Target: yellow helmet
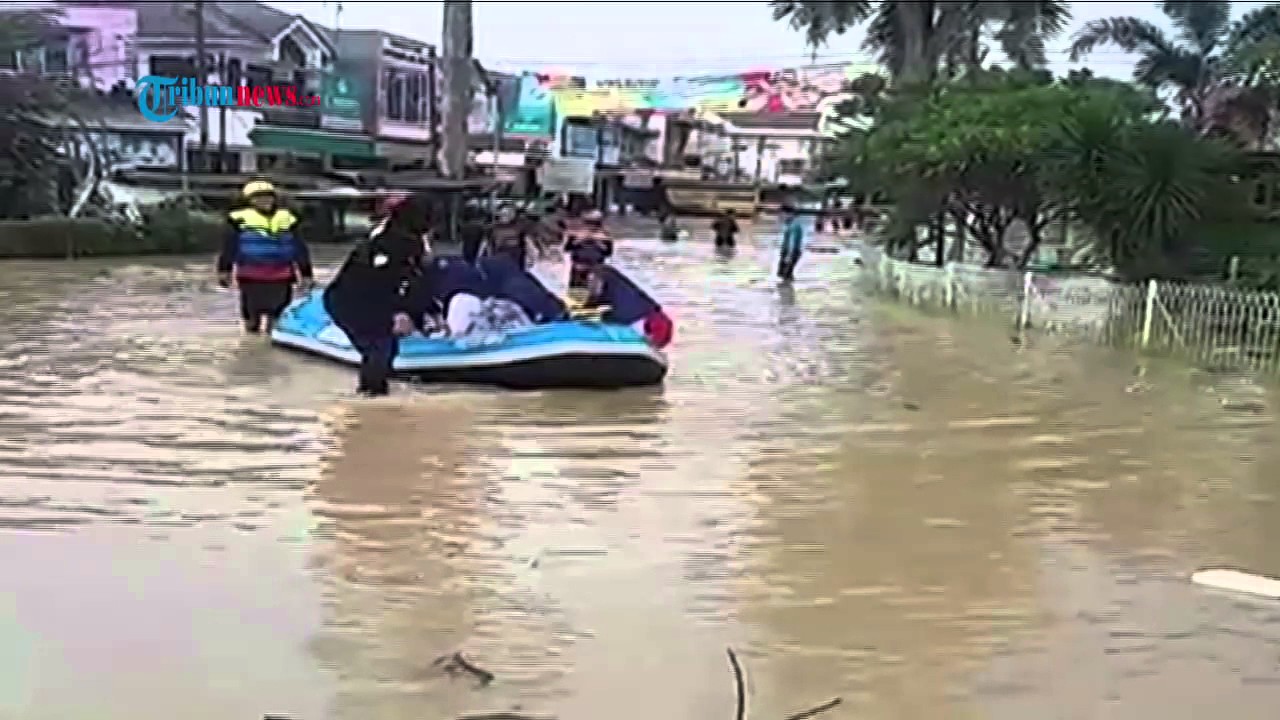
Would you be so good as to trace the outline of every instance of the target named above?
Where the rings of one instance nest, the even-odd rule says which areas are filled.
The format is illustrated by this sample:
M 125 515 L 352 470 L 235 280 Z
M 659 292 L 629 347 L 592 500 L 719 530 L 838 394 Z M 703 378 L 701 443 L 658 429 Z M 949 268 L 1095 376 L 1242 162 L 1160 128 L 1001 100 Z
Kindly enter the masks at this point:
M 267 181 L 261 180 L 255 180 L 247 183 L 242 189 L 242 195 L 247 198 L 257 195 L 266 194 L 275 194 L 276 190 L 273 184 Z

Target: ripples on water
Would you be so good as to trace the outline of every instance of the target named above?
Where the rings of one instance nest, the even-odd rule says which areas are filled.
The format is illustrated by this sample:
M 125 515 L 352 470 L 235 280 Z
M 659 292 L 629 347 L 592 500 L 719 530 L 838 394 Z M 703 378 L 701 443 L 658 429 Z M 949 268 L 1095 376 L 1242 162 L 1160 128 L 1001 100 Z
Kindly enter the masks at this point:
M 734 702 L 724 646 L 738 648 L 748 674 L 752 718 L 780 718 L 840 694 L 847 702 L 824 717 L 919 718 L 1271 717 L 1279 697 L 1280 609 L 1194 592 L 1181 575 L 1203 563 L 1230 564 L 1279 575 L 1273 419 L 1222 411 L 1213 382 L 1174 368 L 1153 368 L 1136 384 L 1132 358 L 1034 341 L 1018 347 L 996 326 L 917 317 L 867 302 L 852 285 L 847 257 L 809 255 L 794 293 L 773 285 L 769 250 L 746 246 L 735 260 L 714 260 L 707 245 L 633 241 L 621 261 L 666 299 L 679 324 L 673 374 L 663 391 L 510 394 L 412 387 L 389 402 L 349 402 L 350 373 L 237 336 L 233 298 L 210 287 L 204 261 L 21 263 L 0 266 L 0 323 L 10 340 L 0 351 L 0 539 L 9 579 L 0 595 L 0 718 L 233 718 L 284 712 L 296 718 L 433 718 L 504 709 L 564 718 L 727 718 Z M 485 689 L 432 663 L 457 649 L 497 677 Z

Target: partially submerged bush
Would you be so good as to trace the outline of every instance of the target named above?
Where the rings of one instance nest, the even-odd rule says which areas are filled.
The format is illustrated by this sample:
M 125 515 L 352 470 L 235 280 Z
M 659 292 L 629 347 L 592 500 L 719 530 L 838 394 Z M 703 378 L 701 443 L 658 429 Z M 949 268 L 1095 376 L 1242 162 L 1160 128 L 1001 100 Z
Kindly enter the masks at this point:
M 225 223 L 216 216 L 175 207 L 165 207 L 151 210 L 144 214 L 144 221 L 136 226 L 92 218 L 68 218 L 60 216 L 47 216 L 24 220 L 0 221 L 0 258 L 55 258 L 215 252 L 219 246 L 225 231 Z

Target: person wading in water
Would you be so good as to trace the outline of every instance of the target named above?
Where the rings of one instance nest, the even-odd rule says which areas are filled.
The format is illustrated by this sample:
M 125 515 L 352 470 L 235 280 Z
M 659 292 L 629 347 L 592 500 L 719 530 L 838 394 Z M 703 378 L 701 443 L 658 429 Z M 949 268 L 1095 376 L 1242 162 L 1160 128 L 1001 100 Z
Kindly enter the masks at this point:
M 778 277 L 784 283 L 791 283 L 794 279 L 794 272 L 803 252 L 804 232 L 803 226 L 794 206 L 788 204 L 782 206 L 783 220 L 783 232 L 779 258 Z
M 262 332 L 265 318 L 265 330 L 269 332 L 291 301 L 295 282 L 303 293 L 313 286 L 313 270 L 308 246 L 297 231 L 298 218 L 290 211 L 281 207 L 274 185 L 265 181 L 252 181 L 244 186 L 241 194 L 246 206 L 228 213 L 228 229 L 216 263 L 218 285 L 228 289 L 234 280 L 239 289 L 241 318 L 246 331 L 255 334 Z
M 368 396 L 387 395 L 400 339 L 423 327 L 428 307 L 415 306 L 419 299 L 430 297 L 431 293 L 421 287 L 426 248 L 426 238 L 431 225 L 424 202 L 408 198 L 391 198 L 384 207 L 385 218 L 351 252 L 323 294 L 324 305 L 332 320 L 346 335 L 361 357 L 357 393 Z
M 716 219 L 712 225 L 715 241 L 715 248 L 719 250 L 733 250 L 736 245 L 736 236 L 740 231 L 734 210 L 730 208 L 725 211 L 723 215 Z

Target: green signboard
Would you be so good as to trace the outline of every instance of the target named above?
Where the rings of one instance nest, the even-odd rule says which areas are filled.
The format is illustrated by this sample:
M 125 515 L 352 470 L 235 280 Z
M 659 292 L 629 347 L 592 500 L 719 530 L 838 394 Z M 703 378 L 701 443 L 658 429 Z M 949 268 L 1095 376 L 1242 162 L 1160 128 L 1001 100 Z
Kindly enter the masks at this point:
M 504 133 L 508 135 L 533 136 L 550 138 L 554 136 L 556 114 L 554 98 L 548 89 L 541 84 L 536 76 L 526 73 L 519 78 L 519 89 L 516 95 L 515 107 L 507 111 L 504 124 Z
M 335 73 L 329 73 L 324 78 L 321 95 L 322 105 L 322 127 L 338 130 L 353 130 L 358 131 L 363 129 L 363 120 L 361 103 L 353 83 L 345 76 Z

